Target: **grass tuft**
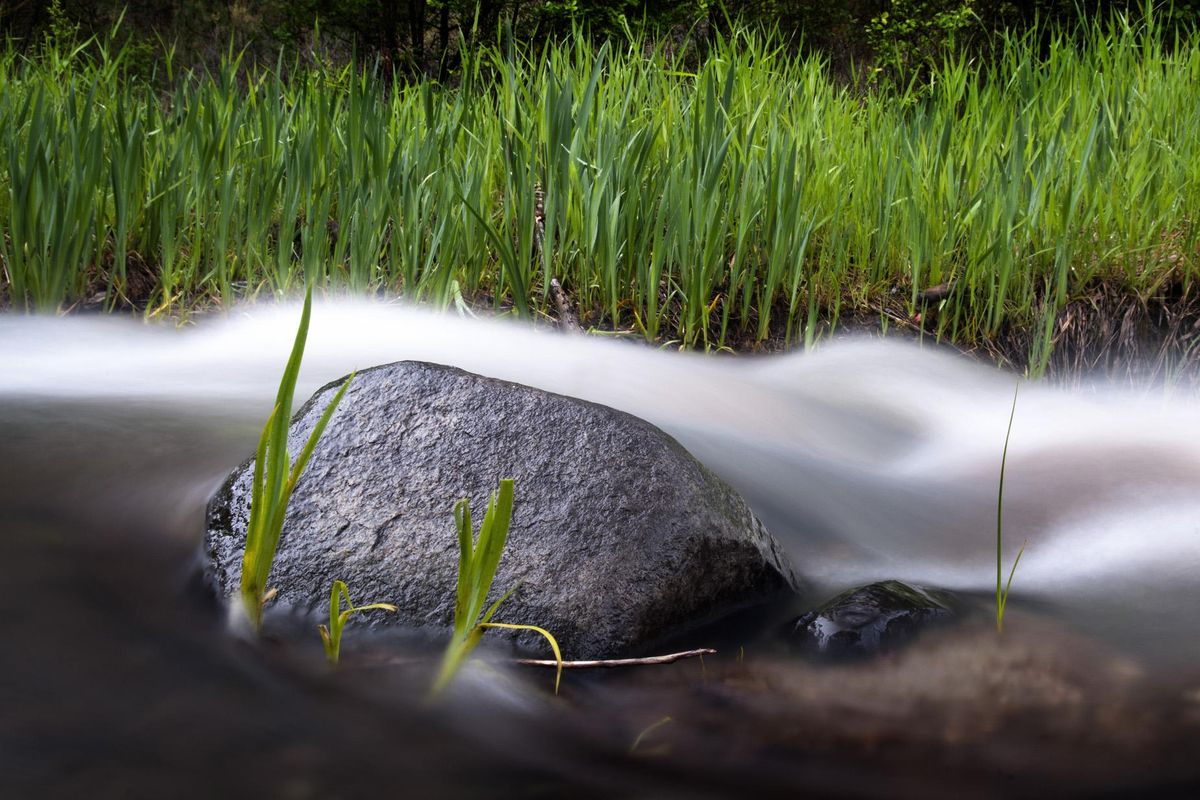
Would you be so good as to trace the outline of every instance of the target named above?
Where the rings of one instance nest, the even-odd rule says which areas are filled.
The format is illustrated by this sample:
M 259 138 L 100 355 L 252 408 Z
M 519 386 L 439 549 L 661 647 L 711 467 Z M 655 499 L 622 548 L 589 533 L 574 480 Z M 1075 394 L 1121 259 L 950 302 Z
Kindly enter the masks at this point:
M 327 657 L 331 665 L 336 667 L 340 659 L 340 650 L 342 633 L 346 622 L 352 614 L 370 610 L 384 610 L 394 613 L 398 611 L 397 605 L 387 603 L 373 603 L 355 607 L 344 581 L 335 580 L 332 585 L 329 610 L 329 624 L 318 626 Z M 343 597 L 347 606 L 346 610 L 340 609 Z
M 549 641 L 558 665 L 555 688 L 557 694 L 561 677 L 562 657 L 557 641 L 550 632 L 538 626 L 490 622 L 502 603 L 515 591 L 516 587 L 508 590 L 484 610 L 506 542 L 511 522 L 514 490 L 512 479 L 502 479 L 497 492 L 491 495 L 477 539 L 474 538 L 469 501 L 465 498 L 456 503 L 454 510 L 459 546 L 459 562 L 452 638 L 444 654 L 432 691 L 436 697 L 448 686 L 479 642 L 484 631 L 489 628 L 534 631 Z
M 268 579 L 272 567 L 291 494 L 316 444 L 354 377 L 353 373 L 348 377 L 326 408 L 295 462 L 291 462 L 287 444 L 293 397 L 305 345 L 311 312 L 311 285 L 306 292 L 301 319 L 291 353 L 283 374 L 275 405 L 259 438 L 253 475 L 251 500 L 240 582 L 240 607 L 255 632 L 260 629 Z

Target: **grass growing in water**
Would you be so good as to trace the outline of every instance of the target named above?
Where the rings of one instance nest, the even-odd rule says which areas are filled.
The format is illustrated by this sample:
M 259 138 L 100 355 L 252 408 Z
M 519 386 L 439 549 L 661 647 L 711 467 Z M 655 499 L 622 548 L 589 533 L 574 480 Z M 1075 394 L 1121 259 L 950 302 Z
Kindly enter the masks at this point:
M 996 587 L 995 591 L 996 609 L 996 623 L 998 633 L 1002 633 L 1005 610 L 1008 601 L 1014 574 L 1027 542 L 1021 545 L 1008 576 L 1007 582 L 1002 584 L 1003 551 L 1002 546 L 1002 513 L 1003 491 L 1007 453 L 1015 411 L 1019 384 L 1015 389 L 1002 456 L 998 489 L 996 543 L 997 548 L 996 567 Z
M 478 644 L 484 631 L 489 628 L 532 631 L 541 635 L 549 642 L 558 664 L 555 685 L 556 694 L 561 680 L 562 658 L 558 643 L 550 632 L 533 625 L 494 623 L 490 621 L 503 602 L 512 594 L 516 587 L 510 589 L 484 610 L 507 539 L 513 507 L 513 480 L 502 479 L 498 491 L 490 496 L 477 541 L 474 537 L 469 501 L 465 498 L 456 504 L 454 510 L 459 546 L 459 559 L 452 638 L 444 654 L 432 691 L 436 696 L 451 682 L 471 652 Z
M 311 311 L 311 285 L 306 292 L 301 319 L 291 353 L 283 374 L 275 405 L 259 438 L 252 481 L 251 500 L 240 582 L 240 606 L 255 633 L 260 629 L 267 582 L 273 563 L 291 494 L 316 444 L 354 377 L 350 375 L 327 406 L 296 460 L 292 464 L 287 444 L 293 397 L 307 336 Z
M 332 666 L 337 666 L 340 659 L 340 650 L 342 633 L 346 622 L 352 614 L 370 610 L 385 610 L 393 613 L 398 611 L 398 607 L 389 603 L 373 603 L 361 606 L 355 606 L 345 583 L 340 580 L 335 580 L 332 585 L 330 601 L 329 624 L 318 626 L 328 660 Z M 343 597 L 347 606 L 346 610 L 340 609 Z
M 307 337 L 311 313 L 311 286 L 307 287 L 301 319 L 273 409 L 259 438 L 252 480 L 252 494 L 240 586 L 240 607 L 256 632 L 260 629 L 267 582 L 275 555 L 291 494 L 324 430 L 355 376 L 352 372 L 327 405 L 295 462 L 291 462 L 287 443 L 293 396 Z M 490 592 L 510 528 L 513 503 L 513 481 L 505 478 L 489 500 L 477 542 L 474 537 L 469 501 L 463 498 L 454 507 L 459 547 L 459 559 L 453 633 L 433 688 L 435 695 L 448 685 L 488 628 L 535 631 L 549 642 L 558 664 L 555 685 L 556 693 L 561 679 L 562 655 L 553 634 L 538 626 L 490 622 L 497 610 L 516 588 L 510 589 L 484 611 L 483 607 Z M 336 579 L 331 588 L 329 625 L 318 626 L 329 661 L 335 665 L 339 662 L 341 638 L 345 623 L 352 614 L 371 609 L 398 610 L 394 604 L 383 603 L 355 606 L 344 582 Z M 349 608 L 341 610 L 342 597 Z

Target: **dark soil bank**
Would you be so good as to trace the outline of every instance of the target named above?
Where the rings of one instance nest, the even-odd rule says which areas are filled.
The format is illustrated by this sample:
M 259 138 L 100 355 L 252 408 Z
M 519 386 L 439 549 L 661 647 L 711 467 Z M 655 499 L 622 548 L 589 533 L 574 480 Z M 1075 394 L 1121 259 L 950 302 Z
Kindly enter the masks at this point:
M 1051 328 L 1051 345 L 1044 367 L 1044 376 L 1049 382 L 1072 386 L 1097 380 L 1141 387 L 1160 384 L 1189 387 L 1200 385 L 1200 297 L 1195 290 L 1171 283 L 1147 298 L 1113 284 L 1097 283 L 1083 289 L 1059 311 Z M 973 359 L 1024 374 L 1037 368 L 1041 321 L 1025 325 L 1005 324 L 994 337 L 971 341 L 957 341 L 949 330 L 937 295 L 919 303 L 913 313 L 899 290 L 884 304 L 858 308 L 848 304 L 837 317 L 820 312 L 814 329 L 817 340 L 854 335 L 875 335 L 912 339 L 965 354 Z M 536 314 L 533 327 L 551 327 L 570 333 L 613 335 L 641 344 L 644 340 L 635 330 L 615 330 L 601 307 L 581 311 L 559 290 L 553 294 L 559 302 Z M 803 346 L 802 332 L 789 334 L 782 324 L 775 324 L 768 339 L 758 343 L 751 337 L 730 336 L 727 349 L 734 353 L 779 353 Z M 90 299 L 68 308 L 69 313 L 101 313 L 104 308 L 104 293 L 94 290 Z M 480 295 L 471 301 L 472 313 L 486 317 L 497 313 L 491 295 Z M 218 308 L 201 305 L 188 313 L 187 319 L 220 312 Z M 118 309 L 139 315 L 146 310 L 144 301 Z M 671 346 L 675 342 L 659 341 L 654 346 Z M 779 320 L 787 319 L 785 311 L 774 315 Z M 714 340 L 719 328 L 712 329 Z

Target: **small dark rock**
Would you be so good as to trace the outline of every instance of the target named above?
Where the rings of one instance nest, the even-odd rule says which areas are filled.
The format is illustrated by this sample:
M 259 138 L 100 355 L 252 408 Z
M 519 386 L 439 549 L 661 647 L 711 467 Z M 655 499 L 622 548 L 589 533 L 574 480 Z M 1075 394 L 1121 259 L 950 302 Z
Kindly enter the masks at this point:
M 516 495 L 512 528 L 493 589 L 493 596 L 521 584 L 496 615 L 497 621 L 542 625 L 556 635 L 566 658 L 606 658 L 638 651 L 685 630 L 795 589 L 795 577 L 785 554 L 739 496 L 670 437 L 647 422 L 606 407 L 441 366 L 406 361 L 359 372 L 317 446 L 293 495 L 269 584 L 278 590 L 279 603 L 308 615 L 324 613 L 333 579 L 345 580 L 356 602 L 395 602 L 400 613 L 366 615 L 355 622 L 447 631 L 453 615 L 458 554 L 452 507 L 456 500 L 469 495 L 478 527 L 489 494 L 503 477 L 514 478 Z M 246 529 L 253 461 L 236 470 L 210 503 L 206 541 L 208 582 L 224 597 L 237 591 Z M 339 384 L 320 389 L 291 423 L 289 447 L 297 453 Z
M 947 621 L 954 616 L 954 597 L 948 592 L 915 586 L 896 580 L 889 580 L 852 589 L 836 596 L 818 608 L 801 616 L 790 625 L 788 640 L 793 644 L 831 656 L 868 655 L 891 650 L 908 642 L 922 630 L 935 623 Z

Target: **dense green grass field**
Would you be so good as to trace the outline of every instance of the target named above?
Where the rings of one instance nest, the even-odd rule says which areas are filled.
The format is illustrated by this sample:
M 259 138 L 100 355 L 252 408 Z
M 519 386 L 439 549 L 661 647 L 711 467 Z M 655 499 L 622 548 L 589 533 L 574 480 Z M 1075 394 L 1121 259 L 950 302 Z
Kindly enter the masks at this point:
M 1101 282 L 1142 298 L 1190 284 L 1200 265 L 1195 217 L 1200 195 L 1200 39 L 1163 43 L 1154 31 L 1125 27 L 1039 50 L 1032 37 L 1007 40 L 987 66 L 952 57 L 919 87 L 854 89 L 834 80 L 821 60 L 796 58 L 771 38 L 743 31 L 716 45 L 697 71 L 681 66 L 654 43 L 550 45 L 529 54 L 487 49 L 466 64 L 458 86 L 390 83 L 351 68 L 243 70 L 234 58 L 215 75 L 174 77 L 168 94 L 126 77 L 120 54 L 85 56 L 50 50 L 37 59 L 0 55 L 0 256 L 9 307 L 54 310 L 101 292 L 111 308 L 132 302 L 150 314 L 175 313 L 248 295 L 294 291 L 305 276 L 358 292 L 398 292 L 438 304 L 483 301 L 524 316 L 549 307 L 549 280 L 557 276 L 588 324 L 706 348 L 776 338 L 811 341 L 819 318 L 921 311 L 918 292 L 949 281 L 935 333 L 963 345 L 995 337 L 1007 323 L 1043 332 L 1069 298 Z M 1033 367 L 1044 362 L 1047 335 L 1034 335 Z

